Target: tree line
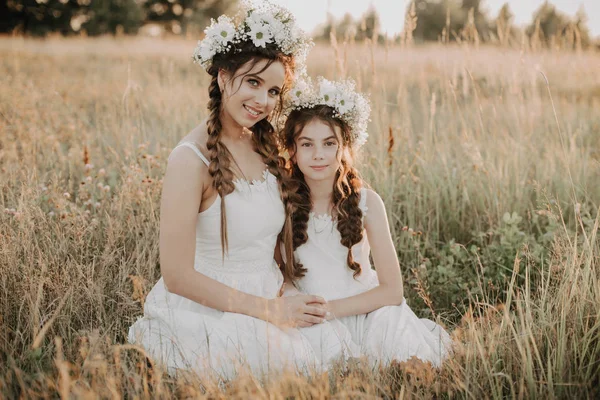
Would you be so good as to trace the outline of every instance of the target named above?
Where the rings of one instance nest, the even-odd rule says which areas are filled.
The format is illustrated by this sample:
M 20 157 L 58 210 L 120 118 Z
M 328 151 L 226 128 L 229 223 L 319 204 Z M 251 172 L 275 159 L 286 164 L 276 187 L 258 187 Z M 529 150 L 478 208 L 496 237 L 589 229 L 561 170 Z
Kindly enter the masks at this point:
M 237 0 L 6 0 L 0 2 L 0 33 L 12 33 L 42 36 L 52 33 L 71 35 L 84 33 L 91 36 L 105 34 L 137 34 L 142 26 L 149 23 L 160 24 L 165 30 L 174 34 L 185 34 L 191 31 L 200 32 L 209 22 L 211 18 L 216 18 L 237 4 Z
M 587 22 L 588 20 L 584 9 L 580 8 L 573 18 L 558 10 L 550 1 L 546 1 L 534 12 L 530 23 L 524 27 L 519 27 L 514 24 L 514 15 L 508 3 L 504 4 L 495 17 L 486 13 L 484 0 L 412 0 L 408 5 L 404 18 L 404 30 L 393 39 L 400 42 L 410 41 L 415 43 L 434 42 L 455 42 L 467 41 L 481 43 L 496 43 L 508 45 L 521 43 L 525 37 L 533 46 L 588 47 L 594 43 Z M 348 13 L 337 20 L 330 17 L 319 33 L 321 39 L 330 40 L 333 35 L 337 41 L 343 40 L 358 41 L 367 38 L 381 42 L 391 39 L 381 31 L 379 16 L 375 8 L 370 8 L 362 17 L 356 20 Z
M 0 3 L 0 33 L 11 33 L 42 36 L 50 33 L 99 35 L 104 34 L 136 34 L 144 24 L 153 23 L 158 24 L 162 30 L 174 34 L 199 34 L 209 21 L 235 7 L 239 0 L 7 0 Z M 522 29 L 514 25 L 514 16 L 507 2 L 494 17 L 487 14 L 484 0 L 411 0 L 404 16 L 404 31 L 392 39 L 398 42 L 463 41 L 500 43 L 509 45 L 522 42 L 525 37 L 534 46 L 588 47 L 593 42 L 587 23 L 587 17 L 582 7 L 573 18 L 561 12 L 549 1 L 544 2 L 535 12 L 529 25 Z M 338 19 L 329 16 L 327 22 L 315 32 L 317 39 L 329 40 L 333 37 L 337 40 L 361 41 L 367 39 L 381 41 L 390 40 L 380 28 L 380 18 L 375 8 L 370 8 L 362 17 L 355 20 L 349 13 Z

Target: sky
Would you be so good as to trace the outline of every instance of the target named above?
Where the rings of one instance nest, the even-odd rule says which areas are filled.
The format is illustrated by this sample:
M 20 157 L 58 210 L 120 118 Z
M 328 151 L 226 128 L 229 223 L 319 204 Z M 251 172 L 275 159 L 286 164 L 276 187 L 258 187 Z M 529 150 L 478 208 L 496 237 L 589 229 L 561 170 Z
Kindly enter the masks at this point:
M 375 6 L 379 14 L 383 31 L 391 35 L 402 31 L 406 7 L 410 0 L 270 0 L 286 7 L 295 14 L 300 27 L 311 33 L 315 27 L 325 22 L 328 10 L 337 19 L 341 18 L 345 13 L 349 13 L 356 19 L 361 17 L 371 4 Z M 495 17 L 504 3 L 508 3 L 514 15 L 514 23 L 518 25 L 528 25 L 532 20 L 533 13 L 545 0 L 482 0 L 482 8 L 487 10 L 489 16 Z M 583 6 L 588 18 L 588 26 L 593 37 L 600 37 L 600 0 L 549 0 L 557 9 L 571 16 L 575 15 L 580 6 Z

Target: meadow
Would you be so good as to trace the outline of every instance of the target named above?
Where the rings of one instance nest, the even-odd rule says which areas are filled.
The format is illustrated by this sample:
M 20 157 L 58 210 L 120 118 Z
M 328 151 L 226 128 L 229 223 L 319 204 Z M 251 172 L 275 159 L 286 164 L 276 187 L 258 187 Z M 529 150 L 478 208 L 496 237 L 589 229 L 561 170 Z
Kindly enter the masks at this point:
M 261 381 L 246 375 L 224 384 L 188 374 L 172 379 L 139 348 L 126 344 L 127 327 L 141 315 L 144 297 L 159 277 L 158 229 L 161 180 L 171 148 L 206 115 L 208 75 L 190 60 L 195 43 L 178 39 L 28 39 L 3 37 L 0 46 L 0 397 L 21 398 L 297 398 L 598 398 L 600 394 L 600 267 L 598 232 L 600 200 L 600 53 L 459 45 L 406 46 L 361 44 L 317 45 L 309 59 L 309 74 L 335 78 L 352 76 L 361 90 L 370 92 L 373 114 L 359 166 L 366 181 L 384 200 L 403 273 L 406 298 L 417 315 L 438 320 L 452 332 L 456 353 L 438 371 L 411 360 L 374 371 L 359 365 L 306 377 L 290 374 Z

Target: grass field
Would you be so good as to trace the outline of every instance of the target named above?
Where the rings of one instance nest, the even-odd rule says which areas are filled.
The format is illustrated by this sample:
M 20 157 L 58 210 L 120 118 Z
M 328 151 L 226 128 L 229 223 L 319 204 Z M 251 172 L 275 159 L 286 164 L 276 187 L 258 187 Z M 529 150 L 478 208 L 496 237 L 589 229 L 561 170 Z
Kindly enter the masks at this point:
M 406 297 L 417 314 L 443 322 L 456 339 L 456 353 L 439 372 L 410 361 L 372 372 L 361 365 L 308 378 L 289 374 L 261 384 L 247 375 L 223 385 L 191 375 L 174 380 L 146 362 L 142 351 L 125 343 L 127 328 L 141 313 L 143 298 L 160 275 L 158 259 L 158 228 L 161 179 L 171 147 L 206 115 L 208 75 L 190 61 L 195 42 L 164 39 L 0 39 L 0 397 L 93 397 L 166 398 L 170 397 L 343 398 L 592 398 L 600 396 L 600 265 L 598 236 L 600 189 L 600 54 L 463 46 L 392 47 L 361 45 L 315 47 L 309 59 L 309 74 L 334 78 L 346 75 L 354 78 L 361 89 L 370 93 L 373 109 L 369 141 L 363 149 L 360 172 L 385 201 L 404 276 Z

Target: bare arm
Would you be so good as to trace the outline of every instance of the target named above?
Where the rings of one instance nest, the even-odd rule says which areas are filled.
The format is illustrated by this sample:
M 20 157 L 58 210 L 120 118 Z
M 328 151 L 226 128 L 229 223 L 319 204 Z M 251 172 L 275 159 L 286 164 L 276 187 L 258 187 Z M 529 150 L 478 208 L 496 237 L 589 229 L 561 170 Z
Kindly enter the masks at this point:
M 342 299 L 330 301 L 327 306 L 333 317 L 342 317 L 367 313 L 382 307 L 390 305 L 399 305 L 403 300 L 403 283 L 395 248 L 390 233 L 385 207 L 379 195 L 371 190 L 367 190 L 367 205 L 368 209 L 364 223 L 379 281 L 379 286 L 360 294 Z
M 165 284 L 170 292 L 187 298 L 203 305 L 223 311 L 244 314 L 279 324 L 289 324 L 302 307 L 310 307 L 305 303 L 312 302 L 324 303 L 324 300 L 315 296 L 305 296 L 294 299 L 266 299 L 239 291 L 198 272 L 194 268 L 196 225 L 199 210 L 202 204 L 202 194 L 211 181 L 206 165 L 190 149 L 178 148 L 171 156 L 163 182 L 160 225 L 160 255 L 161 271 Z
M 160 259 L 162 276 L 169 291 L 209 307 L 224 311 L 240 313 L 259 317 L 261 309 L 266 308 L 266 300 L 238 291 L 195 271 L 194 266 L 196 226 L 198 214 L 201 204 L 203 191 L 210 182 L 207 167 L 190 149 L 180 148 L 175 150 L 169 161 L 164 179 L 161 203 L 160 234 Z

